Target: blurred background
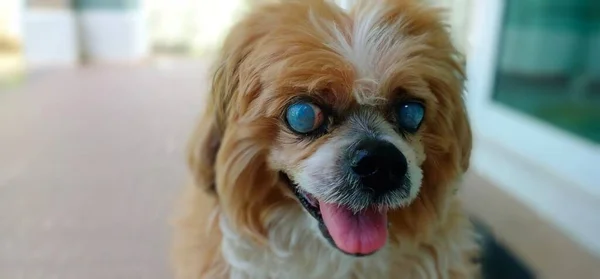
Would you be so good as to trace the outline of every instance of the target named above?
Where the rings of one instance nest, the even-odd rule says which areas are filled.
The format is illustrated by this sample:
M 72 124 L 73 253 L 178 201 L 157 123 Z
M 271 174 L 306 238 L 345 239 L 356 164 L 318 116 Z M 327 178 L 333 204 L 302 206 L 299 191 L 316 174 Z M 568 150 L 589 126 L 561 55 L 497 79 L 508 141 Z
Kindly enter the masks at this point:
M 169 219 L 174 199 L 186 179 L 183 149 L 192 126 L 204 102 L 209 62 L 229 26 L 257 0 L 0 0 L 0 279 L 39 278 L 171 278 L 168 265 Z M 600 0 L 429 0 L 433 4 L 448 8 L 447 19 L 457 47 L 467 56 L 468 77 L 466 97 L 475 136 L 472 166 L 460 196 L 485 236 L 487 278 L 600 278 Z M 349 8 L 354 0 L 339 0 L 338 5 Z

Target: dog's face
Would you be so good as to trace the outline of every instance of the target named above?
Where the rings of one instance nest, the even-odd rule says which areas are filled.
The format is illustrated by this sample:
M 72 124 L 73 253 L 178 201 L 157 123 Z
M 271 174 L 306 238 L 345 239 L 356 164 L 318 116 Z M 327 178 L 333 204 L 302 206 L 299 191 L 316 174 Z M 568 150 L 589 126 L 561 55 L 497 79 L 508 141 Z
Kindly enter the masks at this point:
M 270 221 L 269 214 L 281 206 L 296 204 L 315 218 L 323 235 L 342 252 L 353 255 L 369 255 L 381 249 L 390 238 L 396 241 L 403 237 L 416 238 L 425 234 L 444 216 L 445 207 L 453 194 L 454 181 L 467 169 L 471 143 L 471 136 L 461 97 L 463 74 L 451 41 L 436 11 L 410 0 L 366 1 L 359 2 L 352 11 L 346 12 L 332 4 L 321 1 L 286 1 L 261 8 L 236 25 L 227 38 L 213 83 L 211 103 L 193 141 L 191 164 L 199 184 L 217 194 L 222 212 L 242 232 L 260 239 L 266 236 Z

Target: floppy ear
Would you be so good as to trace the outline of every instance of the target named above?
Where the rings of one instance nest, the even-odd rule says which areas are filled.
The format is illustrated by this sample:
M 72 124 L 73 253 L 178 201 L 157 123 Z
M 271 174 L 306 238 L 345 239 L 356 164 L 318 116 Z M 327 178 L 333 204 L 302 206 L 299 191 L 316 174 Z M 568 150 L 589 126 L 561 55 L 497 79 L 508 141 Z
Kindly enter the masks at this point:
M 222 51 L 215 64 L 216 67 L 212 74 L 211 85 L 203 114 L 195 129 L 188 147 L 188 165 L 198 186 L 212 194 L 216 194 L 215 169 L 216 158 L 221 146 L 222 139 L 227 128 L 228 118 L 236 117 L 229 112 L 235 112 L 236 103 L 234 97 L 239 90 L 240 66 L 244 58 L 251 49 L 250 37 L 241 30 L 243 26 L 239 25 L 234 27 L 223 45 Z
M 222 106 L 216 102 L 216 96 L 223 94 L 226 87 L 223 83 L 223 71 L 220 67 L 215 73 L 211 89 L 203 113 L 199 122 L 198 122 L 192 135 L 188 147 L 188 166 L 193 176 L 196 185 L 209 193 L 216 194 L 214 166 L 224 131 L 224 122 L 219 120 L 219 114 L 217 110 Z
M 470 159 L 472 147 L 472 133 L 468 113 L 466 108 L 464 92 L 466 87 L 464 85 L 466 80 L 465 71 L 465 65 L 462 54 L 457 51 L 450 57 L 453 59 L 447 62 L 448 65 L 452 65 L 452 72 L 454 73 L 455 83 L 454 88 L 455 88 L 452 100 L 449 105 L 452 110 L 450 115 L 452 120 L 450 124 L 452 135 L 456 140 L 454 142 L 454 150 L 451 152 L 455 154 L 455 162 L 457 165 L 457 170 L 464 173 L 468 170 L 470 163 Z
M 228 123 L 234 119 L 238 118 L 240 108 L 245 109 L 247 102 L 238 99 L 248 98 L 257 91 L 256 87 L 258 82 L 254 79 L 251 84 L 240 85 L 241 75 L 247 75 L 240 72 L 241 65 L 253 49 L 256 42 L 261 36 L 264 26 L 260 26 L 256 18 L 248 18 L 232 27 L 222 46 L 221 51 L 215 63 L 216 68 L 212 74 L 211 86 L 204 113 L 193 134 L 188 149 L 188 164 L 197 185 L 211 193 L 215 194 L 215 166 L 217 154 L 221 146 L 222 139 L 227 129 Z
M 266 239 L 266 223 L 271 211 L 281 204 L 286 201 L 282 189 L 285 187 L 279 187 L 280 180 L 277 172 L 271 169 L 267 161 L 269 146 L 276 134 L 277 124 L 268 119 L 259 119 L 255 121 L 242 121 L 233 125 L 225 133 L 223 138 L 222 147 L 217 156 L 216 165 L 216 175 L 217 191 L 222 212 L 227 216 L 230 225 L 240 233 L 245 234 L 259 243 L 263 243 Z
M 264 23 L 265 14 L 256 13 L 233 27 L 225 41 L 213 76 L 211 89 L 206 108 L 193 136 L 189 151 L 189 166 L 199 187 L 218 197 L 218 209 L 227 219 L 229 224 L 240 233 L 246 234 L 260 243 L 266 239 L 265 223 L 270 211 L 286 200 L 283 195 L 283 187 L 278 187 L 280 182 L 278 172 L 271 169 L 267 161 L 268 151 L 277 134 L 279 122 L 262 116 L 263 107 L 255 104 L 261 88 L 259 70 L 268 66 L 268 62 L 257 58 L 252 54 L 257 48 L 257 43 L 268 28 L 273 26 Z M 271 8 L 264 11 L 270 12 Z
M 458 147 L 460 150 L 460 156 L 459 160 L 460 166 L 463 172 L 465 172 L 468 170 L 470 163 L 470 159 L 472 147 L 472 133 L 469 120 L 467 111 L 465 107 L 464 102 L 461 102 L 458 109 L 453 125 L 454 130 L 457 140 Z
M 214 170 L 213 168 L 218 148 L 219 148 L 221 138 L 221 134 L 215 122 L 215 118 L 210 108 L 206 108 L 206 110 L 195 130 L 188 148 L 188 165 L 192 173 L 196 185 L 206 191 L 212 194 L 215 193 L 214 174 Z

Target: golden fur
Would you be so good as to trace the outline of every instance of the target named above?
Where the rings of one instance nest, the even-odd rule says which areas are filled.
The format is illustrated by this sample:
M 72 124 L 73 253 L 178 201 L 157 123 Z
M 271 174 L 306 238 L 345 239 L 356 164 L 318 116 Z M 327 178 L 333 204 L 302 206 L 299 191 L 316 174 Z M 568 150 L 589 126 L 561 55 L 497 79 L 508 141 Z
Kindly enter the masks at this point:
M 273 225 L 271 221 L 281 210 L 291 210 L 299 214 L 305 213 L 277 173 L 282 164 L 293 169 L 336 133 L 310 141 L 298 141 L 285 129 L 281 119 L 286 104 L 299 94 L 308 94 L 342 111 L 351 110 L 363 105 L 384 107 L 389 101 L 400 98 L 419 98 L 426 103 L 426 118 L 418 133 L 409 140 L 416 153 L 423 173 L 423 181 L 417 198 L 407 207 L 392 210 L 387 214 L 391 224 L 389 247 L 387 278 L 475 278 L 476 268 L 472 261 L 477 252 L 470 224 L 455 196 L 461 176 L 468 169 L 471 146 L 471 134 L 462 98 L 464 73 L 445 26 L 441 23 L 439 11 L 422 5 L 415 0 L 362 0 L 348 13 L 323 0 L 299 1 L 273 3 L 256 8 L 230 31 L 217 62 L 207 106 L 192 138 L 189 153 L 189 164 L 194 180 L 186 189 L 175 231 L 175 272 L 178 279 L 228 278 L 234 274 L 230 263 L 223 254 L 223 226 L 219 227 L 219 219 L 225 218 L 238 239 L 257 249 L 268 249 Z M 364 266 L 357 265 L 345 278 L 371 278 Z

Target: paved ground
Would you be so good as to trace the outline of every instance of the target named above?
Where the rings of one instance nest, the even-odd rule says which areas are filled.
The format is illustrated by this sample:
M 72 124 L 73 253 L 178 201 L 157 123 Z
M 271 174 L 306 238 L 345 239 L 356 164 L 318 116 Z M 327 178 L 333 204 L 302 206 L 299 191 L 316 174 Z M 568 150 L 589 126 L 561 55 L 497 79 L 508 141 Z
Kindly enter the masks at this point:
M 0 92 L 0 279 L 38 278 L 83 279 L 104 278 L 109 279 L 170 278 L 167 261 L 169 236 L 168 219 L 174 197 L 185 179 L 184 159 L 181 150 L 201 102 L 204 72 L 201 66 L 178 64 L 175 69 L 165 65 L 158 68 L 102 68 L 40 73 L 32 76 L 27 84 L 10 92 Z

